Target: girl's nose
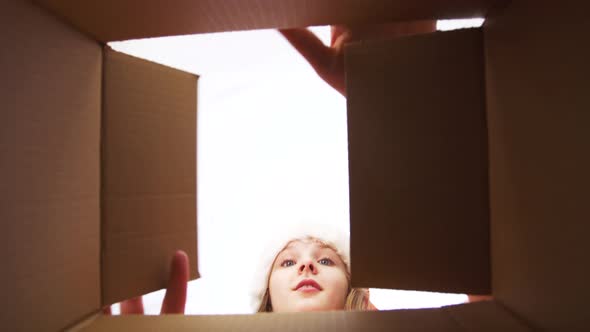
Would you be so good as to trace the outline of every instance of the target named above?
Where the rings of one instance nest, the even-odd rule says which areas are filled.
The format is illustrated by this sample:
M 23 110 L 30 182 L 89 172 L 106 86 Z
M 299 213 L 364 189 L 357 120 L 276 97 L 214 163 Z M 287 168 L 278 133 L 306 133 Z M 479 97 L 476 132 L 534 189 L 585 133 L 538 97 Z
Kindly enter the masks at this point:
M 306 270 L 312 273 L 313 274 L 317 273 L 317 269 L 316 268 L 312 262 L 307 262 L 309 263 L 302 264 L 299 268 L 299 272 L 301 273 L 306 272 Z

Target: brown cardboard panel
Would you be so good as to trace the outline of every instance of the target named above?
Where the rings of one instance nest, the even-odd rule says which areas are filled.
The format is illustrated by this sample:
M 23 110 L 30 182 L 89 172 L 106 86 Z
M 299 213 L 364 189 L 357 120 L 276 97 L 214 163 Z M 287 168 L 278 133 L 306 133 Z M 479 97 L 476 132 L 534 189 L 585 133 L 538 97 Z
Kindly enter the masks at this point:
M 420 310 L 407 310 L 372 312 L 347 312 L 343 311 L 323 312 L 291 313 L 266 313 L 251 315 L 191 316 L 170 315 L 162 316 L 126 316 L 100 317 L 85 327 L 81 331 L 174 331 L 314 331 L 399 331 L 459 331 L 463 330 L 445 311 L 436 309 L 422 309 Z
M 444 307 L 441 309 L 445 311 L 451 316 L 455 322 L 465 330 L 470 331 L 512 331 L 516 332 L 533 331 L 526 324 L 514 316 L 500 304 L 494 301 L 484 301 L 482 302 L 458 305 Z
M 487 150 L 485 117 L 483 39 L 479 29 L 461 31 L 443 32 L 394 40 L 351 45 L 346 51 L 347 102 L 348 110 L 352 282 L 354 287 L 368 287 L 472 293 L 490 293 Z
M 0 225 L 0 243 L 2 299 L 0 306 L 0 323 L 2 331 L 56 331 L 100 307 L 99 256 L 99 164 L 101 49 L 99 45 L 65 26 L 44 11 L 26 1 L 9 0 L 0 2 L 0 43 L 2 47 L 0 54 L 0 102 Z
M 160 289 L 166 286 L 169 264 L 175 250 L 180 249 L 186 251 L 190 259 L 192 279 L 197 277 L 196 208 L 196 76 L 106 49 L 104 79 L 102 145 L 102 267 L 103 304 L 110 304 L 128 298 Z
M 590 102 L 588 85 L 590 50 L 587 40 L 590 23 L 587 17 L 589 3 L 578 1 L 562 1 L 557 5 L 551 1 L 530 1 L 514 0 L 503 15 L 490 20 L 485 29 L 487 68 L 487 85 L 490 152 L 490 179 L 492 263 L 494 296 L 516 313 L 536 327 L 546 330 L 569 331 L 587 329 L 590 322 L 588 311 L 590 268 L 588 263 L 590 224 L 589 194 L 590 182 Z
M 505 1 L 501 0 L 415 0 L 411 1 L 403 0 L 312 0 L 179 0 L 169 3 L 158 0 L 114 0 L 92 1 L 64 0 L 35 0 L 40 4 L 73 24 L 80 29 L 101 41 L 109 41 L 210 32 L 243 30 L 282 27 L 289 27 L 349 23 L 373 23 L 402 20 L 433 18 L 484 17 L 489 8 Z

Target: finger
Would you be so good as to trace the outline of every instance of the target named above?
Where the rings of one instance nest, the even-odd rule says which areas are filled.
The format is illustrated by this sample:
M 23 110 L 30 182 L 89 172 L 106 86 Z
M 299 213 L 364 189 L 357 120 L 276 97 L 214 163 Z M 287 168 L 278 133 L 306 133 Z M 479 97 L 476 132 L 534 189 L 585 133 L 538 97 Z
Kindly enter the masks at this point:
M 338 39 L 346 30 L 345 26 L 341 25 L 334 25 L 332 26 L 331 27 L 331 41 L 330 46 L 333 47 L 335 46 L 336 42 Z
M 323 44 L 323 43 L 314 33 L 307 29 L 303 28 L 296 28 L 294 29 L 279 29 L 279 31 L 289 42 L 309 63 L 317 72 L 325 72 L 331 65 L 334 56 L 332 50 Z
M 179 250 L 174 254 L 171 265 L 168 285 L 161 309 L 161 314 L 183 314 L 184 312 L 186 302 L 187 286 L 189 275 L 189 263 L 187 254 L 183 251 Z
M 468 295 L 468 303 L 478 302 L 483 301 L 489 301 L 493 299 L 491 295 Z
M 102 312 L 105 315 L 112 315 L 111 307 L 110 305 L 108 306 L 103 307 Z
M 401 35 L 408 35 L 428 33 L 436 31 L 436 20 L 422 20 L 416 21 L 406 22 L 400 25 Z
M 122 315 L 129 314 L 142 314 L 144 313 L 144 309 L 143 305 L 142 298 L 141 296 L 130 299 L 121 302 L 121 313 Z
M 405 36 L 411 36 L 411 35 L 428 33 L 436 31 L 436 20 L 421 20 L 417 21 L 412 21 L 394 22 L 374 24 L 360 25 L 354 26 L 350 28 L 350 36 L 348 36 L 348 41 L 372 40 L 393 39 Z
M 370 289 L 366 289 L 366 310 L 371 311 L 378 311 L 378 310 L 373 304 L 370 300 Z
M 373 303 L 369 301 L 368 303 L 367 310 L 370 311 L 378 311 L 380 310 L 376 307 L 375 307 Z

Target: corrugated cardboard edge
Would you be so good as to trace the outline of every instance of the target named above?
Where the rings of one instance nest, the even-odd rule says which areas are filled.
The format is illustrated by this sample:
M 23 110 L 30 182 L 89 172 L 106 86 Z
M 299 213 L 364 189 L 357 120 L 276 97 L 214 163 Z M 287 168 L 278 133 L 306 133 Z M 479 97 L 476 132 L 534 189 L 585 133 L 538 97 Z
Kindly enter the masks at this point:
M 462 331 L 496 331 L 519 332 L 533 331 L 532 329 L 515 317 L 499 303 L 491 301 L 476 303 L 464 304 L 439 308 L 383 311 L 340 311 L 293 313 L 262 313 L 251 315 L 225 315 L 191 316 L 173 315 L 140 317 L 142 316 L 95 316 L 82 323 L 71 331 L 113 331 L 154 329 L 160 331 L 188 331 L 197 330 L 232 331 L 313 331 L 365 331 L 369 329 L 373 331 Z
M 131 315 L 114 317 L 102 316 L 85 326 L 84 331 L 124 331 L 135 330 L 140 331 L 148 329 L 160 331 L 192 331 L 196 330 L 213 331 L 294 331 L 340 331 L 344 332 L 353 331 L 364 331 L 369 328 L 373 331 L 389 331 L 396 329 L 407 331 L 432 331 L 449 332 L 456 331 L 460 328 L 453 319 L 443 311 L 438 309 L 419 309 L 415 310 L 377 311 L 335 311 L 313 312 L 283 313 L 263 313 L 248 315 L 222 315 L 188 316 L 177 315 L 151 316 L 144 317 Z

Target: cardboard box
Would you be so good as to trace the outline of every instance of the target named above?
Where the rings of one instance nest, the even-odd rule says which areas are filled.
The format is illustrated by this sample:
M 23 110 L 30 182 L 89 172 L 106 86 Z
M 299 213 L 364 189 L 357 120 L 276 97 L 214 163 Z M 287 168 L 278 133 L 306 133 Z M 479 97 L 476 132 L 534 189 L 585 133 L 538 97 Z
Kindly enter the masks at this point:
M 246 1 L 144 1 L 6 0 L 1 3 L 0 66 L 2 70 L 0 152 L 1 195 L 0 202 L 3 302 L 0 313 L 3 331 L 51 331 L 72 328 L 91 331 L 130 330 L 248 329 L 267 330 L 452 330 L 563 331 L 587 329 L 590 322 L 586 300 L 590 298 L 588 253 L 590 166 L 590 105 L 587 94 L 589 20 L 584 16 L 588 5 L 577 1 L 467 1 L 404 0 L 338 1 L 268 0 Z M 196 268 L 196 76 L 114 52 L 103 45 L 107 41 L 205 32 L 344 23 L 356 24 L 410 19 L 487 16 L 484 28 L 352 45 L 346 51 L 350 162 L 352 286 L 486 293 L 491 291 L 496 301 L 433 309 L 372 312 L 332 312 L 222 316 L 106 317 L 99 314 L 101 306 L 164 287 L 170 254 L 178 247 L 187 251 Z M 449 82 L 443 87 L 429 81 L 440 79 Z

